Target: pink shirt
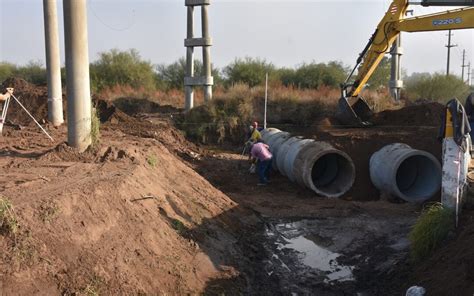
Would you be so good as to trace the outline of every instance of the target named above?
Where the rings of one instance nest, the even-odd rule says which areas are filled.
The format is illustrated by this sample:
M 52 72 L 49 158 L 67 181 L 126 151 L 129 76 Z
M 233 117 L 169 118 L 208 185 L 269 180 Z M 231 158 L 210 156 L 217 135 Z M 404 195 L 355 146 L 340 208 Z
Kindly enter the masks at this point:
M 264 161 L 268 160 L 272 158 L 272 154 L 269 150 L 269 146 L 263 143 L 257 143 L 252 146 L 252 148 L 251 153 L 252 157 L 259 159 L 260 161 Z

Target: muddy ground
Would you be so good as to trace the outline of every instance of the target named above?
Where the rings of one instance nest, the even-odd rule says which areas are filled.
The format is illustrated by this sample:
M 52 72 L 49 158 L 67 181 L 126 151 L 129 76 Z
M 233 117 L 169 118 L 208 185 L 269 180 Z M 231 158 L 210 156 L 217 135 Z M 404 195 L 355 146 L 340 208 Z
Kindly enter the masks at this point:
M 0 234 L 0 295 L 154 295 L 158 294 L 301 295 L 403 295 L 409 286 L 419 284 L 427 288 L 430 295 L 470 295 L 474 292 L 471 243 L 474 239 L 472 211 L 466 209 L 462 227 L 434 257 L 421 265 L 413 265 L 408 259 L 409 244 L 407 235 L 422 207 L 384 198 L 367 180 L 368 173 L 363 165 L 373 151 L 387 143 L 401 141 L 439 156 L 439 143 L 435 140 L 437 129 L 433 124 L 404 126 L 398 122 L 395 128 L 380 121 L 379 127 L 367 130 L 349 129 L 318 125 L 293 132 L 328 141 L 350 154 L 358 167 L 356 185 L 343 199 L 326 199 L 294 184 L 276 173 L 272 175 L 270 186 L 257 187 L 257 177 L 247 172 L 248 162 L 237 150 L 222 150 L 218 147 L 203 147 L 189 142 L 173 127 L 168 108 L 154 110 L 152 114 L 127 110 L 131 117 L 104 101 L 99 107 L 102 121 L 100 146 L 81 155 L 65 145 L 66 127 L 45 126 L 56 141 L 51 142 L 34 127 L 7 126 L 0 140 L 0 195 L 11 201 L 21 229 L 14 234 L 2 230 Z M 382 116 L 398 118 L 404 114 L 389 113 Z

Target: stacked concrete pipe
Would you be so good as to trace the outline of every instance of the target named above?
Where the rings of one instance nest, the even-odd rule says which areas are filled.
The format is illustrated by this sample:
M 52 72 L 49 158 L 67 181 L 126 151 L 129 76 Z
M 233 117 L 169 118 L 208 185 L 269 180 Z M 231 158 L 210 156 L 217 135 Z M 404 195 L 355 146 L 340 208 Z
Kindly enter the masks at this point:
M 291 137 L 290 134 L 277 129 L 270 128 L 262 131 L 262 138 L 265 143 L 269 145 L 274 158 L 274 169 L 278 170 L 282 175 L 287 176 L 290 180 L 310 189 L 319 195 L 327 197 L 339 197 L 346 193 L 352 186 L 355 179 L 355 170 L 353 162 L 347 154 L 335 148 L 326 142 L 321 142 L 299 137 Z
M 440 189 L 442 172 L 440 163 L 434 156 L 427 152 L 413 149 L 409 145 L 397 143 L 386 146 L 372 155 L 370 162 L 370 176 L 373 184 L 380 190 L 398 197 L 410 202 L 422 202 L 427 200 L 434 196 Z

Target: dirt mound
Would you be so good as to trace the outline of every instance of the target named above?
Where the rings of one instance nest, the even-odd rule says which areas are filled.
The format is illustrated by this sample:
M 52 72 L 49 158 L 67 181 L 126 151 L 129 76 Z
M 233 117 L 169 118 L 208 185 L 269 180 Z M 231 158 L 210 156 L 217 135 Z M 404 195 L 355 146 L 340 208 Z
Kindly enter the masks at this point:
M 48 115 L 47 111 L 48 97 L 47 87 L 34 85 L 20 78 L 9 78 L 3 82 L 1 89 L 8 87 L 11 87 L 15 88 L 14 95 L 25 107 L 33 116 L 37 120 L 40 122 L 46 122 Z M 13 123 L 25 126 L 34 125 L 34 123 L 30 117 L 26 113 L 13 99 L 10 105 L 7 116 L 7 120 Z M 63 99 L 64 108 L 66 107 L 65 97 Z
M 375 125 L 382 126 L 431 126 L 439 127 L 441 122 L 441 117 L 445 109 L 444 105 L 433 102 L 429 103 L 408 106 L 398 110 L 389 110 L 378 113 L 374 115 L 373 122 Z
M 238 277 L 233 256 L 241 252 L 234 245 L 237 239 L 229 228 L 238 228 L 237 222 L 226 215 L 236 204 L 205 180 L 156 140 L 121 136 L 117 131 L 105 132 L 99 161 L 84 162 L 62 144 L 48 151 L 22 149 L 3 153 L 1 159 L 0 193 L 13 204 L 20 229 L 15 235 L 0 233 L 0 295 L 32 295 L 37 294 L 60 295 L 115 295 L 166 294 L 176 295 L 202 293 L 210 280 Z M 29 145 L 34 146 L 37 138 L 30 138 Z M 0 143 L 0 151 L 4 152 L 4 143 Z

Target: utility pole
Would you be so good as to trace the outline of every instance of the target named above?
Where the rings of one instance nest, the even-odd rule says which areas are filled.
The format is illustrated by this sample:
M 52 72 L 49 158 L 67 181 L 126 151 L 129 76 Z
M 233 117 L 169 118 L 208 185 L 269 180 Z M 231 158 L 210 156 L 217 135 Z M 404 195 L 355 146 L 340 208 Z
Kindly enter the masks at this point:
M 68 136 L 68 145 L 78 149 L 81 152 L 85 151 L 91 143 L 91 106 L 90 83 L 89 66 L 88 43 L 87 16 L 86 0 L 63 0 L 66 62 L 67 86 L 67 94 Z
M 465 58 L 466 52 L 464 48 L 463 52 L 462 63 L 462 79 L 463 83 L 465 81 L 464 78 L 464 70 L 468 65 L 465 64 Z
M 401 57 L 403 54 L 403 49 L 401 46 L 401 33 L 399 35 L 394 43 L 390 52 L 392 56 L 391 59 L 391 76 L 389 85 L 391 94 L 395 101 L 400 101 L 400 96 L 401 90 L 403 87 L 403 82 L 401 79 Z
M 58 29 L 57 10 L 56 0 L 43 0 L 44 25 L 45 35 L 46 69 L 47 67 L 48 97 L 48 120 L 55 126 L 60 126 L 64 121 L 63 117 L 62 94 L 60 60 L 59 37 Z
M 447 74 L 445 75 L 449 76 L 450 72 L 450 58 L 451 48 L 453 47 L 457 47 L 457 45 L 455 45 L 451 44 L 451 38 L 453 34 L 452 35 L 451 30 L 449 30 L 448 37 L 448 45 L 446 45 L 447 49 L 448 49 L 447 58 Z
M 204 86 L 204 97 L 206 101 L 212 100 L 212 93 L 213 79 L 211 69 L 210 47 L 212 46 L 212 40 L 209 35 L 208 12 L 208 7 L 210 4 L 210 0 L 185 0 L 185 5 L 187 8 L 187 37 L 184 42 L 185 47 L 187 48 L 186 65 L 186 75 L 184 79 L 185 91 L 185 108 L 187 111 L 193 108 L 194 104 L 194 95 L 193 90 L 194 86 Z M 203 57 L 203 77 L 195 77 L 194 68 L 194 47 L 202 47 Z M 202 38 L 194 38 L 194 7 L 201 7 Z

